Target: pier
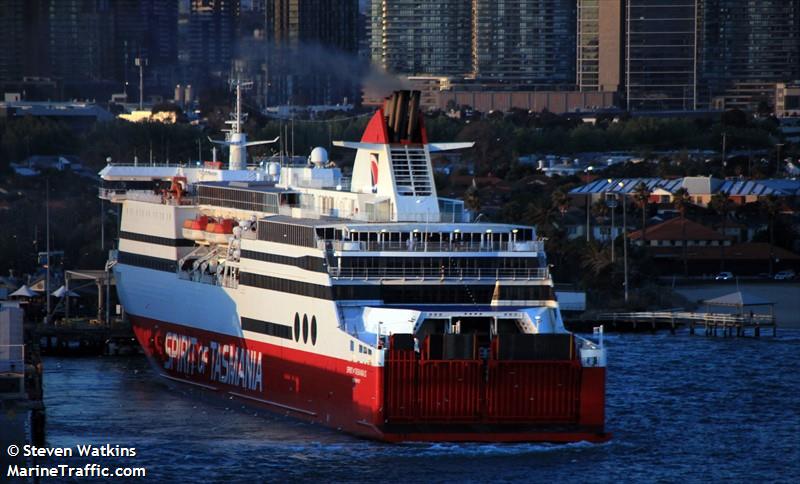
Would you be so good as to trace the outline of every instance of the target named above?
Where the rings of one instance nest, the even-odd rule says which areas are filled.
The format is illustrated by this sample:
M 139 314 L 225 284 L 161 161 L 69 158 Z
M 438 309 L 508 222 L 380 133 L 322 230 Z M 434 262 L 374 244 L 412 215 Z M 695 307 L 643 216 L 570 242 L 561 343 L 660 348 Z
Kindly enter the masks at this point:
M 705 335 L 716 336 L 719 332 L 723 336 L 751 336 L 760 337 L 762 329 L 771 329 L 774 337 L 777 331 L 777 324 L 773 315 L 756 314 L 752 316 L 726 313 L 673 311 L 658 311 L 656 312 L 630 312 L 600 313 L 590 318 L 572 321 L 568 325 L 577 330 L 587 330 L 588 326 L 597 326 L 601 325 L 612 331 L 646 331 L 669 330 L 673 335 L 678 327 L 688 327 L 691 335 L 695 334 L 701 329 Z
M 696 311 L 668 310 L 648 312 L 605 312 L 571 321 L 567 324 L 571 329 L 580 331 L 589 330 L 595 326 L 603 325 L 610 331 L 656 331 L 660 329 L 668 329 L 673 335 L 678 327 L 688 327 L 691 335 L 695 335 L 700 328 L 708 336 L 716 336 L 719 332 L 723 336 L 747 336 L 760 337 L 762 329 L 771 329 L 774 337 L 777 333 L 777 323 L 774 313 L 774 302 L 738 291 L 730 294 L 703 301 L 707 311 Z M 733 312 L 724 312 L 712 311 L 711 308 L 725 308 Z M 768 308 L 768 312 L 754 312 L 759 308 Z

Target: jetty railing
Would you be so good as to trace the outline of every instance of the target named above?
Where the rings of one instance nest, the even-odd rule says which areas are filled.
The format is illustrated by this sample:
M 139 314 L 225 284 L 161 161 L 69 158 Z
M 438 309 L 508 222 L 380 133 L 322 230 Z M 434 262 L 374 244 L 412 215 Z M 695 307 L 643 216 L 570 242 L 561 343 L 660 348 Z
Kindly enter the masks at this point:
M 697 327 L 702 327 L 706 335 L 717 334 L 717 330 L 721 329 L 724 335 L 732 335 L 735 330 L 737 336 L 744 336 L 747 329 L 751 329 L 754 336 L 758 337 L 762 328 L 772 328 L 774 337 L 777 329 L 777 322 L 774 315 L 761 313 L 755 314 L 745 314 L 723 313 L 676 311 L 657 311 L 653 312 L 635 312 L 599 313 L 593 318 L 598 321 L 612 323 L 630 323 L 633 329 L 637 329 L 637 326 L 647 327 L 649 325 L 654 330 L 658 327 L 669 327 L 673 333 L 677 325 L 689 326 L 690 334 L 694 334 Z

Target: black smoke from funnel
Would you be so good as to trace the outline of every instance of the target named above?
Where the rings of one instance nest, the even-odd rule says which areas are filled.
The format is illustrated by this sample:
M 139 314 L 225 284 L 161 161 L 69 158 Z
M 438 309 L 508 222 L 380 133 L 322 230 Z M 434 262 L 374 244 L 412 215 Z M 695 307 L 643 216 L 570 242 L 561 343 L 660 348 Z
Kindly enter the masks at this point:
M 409 88 L 407 80 L 393 76 L 371 65 L 367 59 L 360 58 L 355 54 L 314 43 L 300 43 L 292 45 L 282 45 L 262 40 L 249 40 L 241 43 L 238 58 L 257 68 L 265 64 L 268 66 L 272 102 L 280 104 L 290 103 L 297 104 L 341 103 L 344 94 L 348 93 L 349 102 L 357 104 L 363 92 L 366 97 L 372 99 L 380 99 L 389 95 L 396 90 Z M 292 89 L 288 85 L 287 76 L 292 76 Z

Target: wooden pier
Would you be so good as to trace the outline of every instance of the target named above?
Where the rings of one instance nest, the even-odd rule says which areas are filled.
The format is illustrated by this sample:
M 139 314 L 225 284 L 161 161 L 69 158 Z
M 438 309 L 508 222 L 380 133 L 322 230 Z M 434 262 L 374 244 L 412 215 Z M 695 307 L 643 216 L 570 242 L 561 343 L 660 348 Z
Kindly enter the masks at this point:
M 588 318 L 574 321 L 567 325 L 577 330 L 584 329 L 587 323 L 592 326 L 604 325 L 610 331 L 650 331 L 654 332 L 660 329 L 668 329 L 673 335 L 678 327 L 689 327 L 689 334 L 695 334 L 700 328 L 706 336 L 716 335 L 720 332 L 722 336 L 747 336 L 760 337 L 762 330 L 772 329 L 773 337 L 777 332 L 777 324 L 773 314 L 760 314 L 744 315 L 724 313 L 673 311 L 661 311 L 659 312 L 634 312 L 600 313 Z

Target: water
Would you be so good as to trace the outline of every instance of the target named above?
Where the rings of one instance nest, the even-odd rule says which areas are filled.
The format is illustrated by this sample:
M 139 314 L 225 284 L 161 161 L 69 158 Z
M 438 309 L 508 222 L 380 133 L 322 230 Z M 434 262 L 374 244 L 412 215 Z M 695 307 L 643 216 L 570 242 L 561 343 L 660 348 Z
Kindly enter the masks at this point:
M 45 393 L 47 410 L 47 439 L 50 446 L 70 446 L 81 443 L 114 444 L 136 447 L 137 457 L 117 460 L 117 464 L 147 467 L 148 478 L 213 481 L 249 481 L 402 482 L 567 481 L 581 482 L 720 481 L 795 482 L 800 471 L 800 330 L 783 330 L 777 338 L 749 339 L 679 335 L 606 335 L 610 355 L 607 394 L 607 429 L 614 434 L 613 441 L 600 445 L 581 443 L 566 445 L 520 444 L 498 445 L 464 444 L 380 444 L 250 409 L 234 401 L 209 400 L 195 390 L 169 387 L 151 371 L 144 358 L 46 359 Z M 73 457 L 70 465 L 94 461 Z

